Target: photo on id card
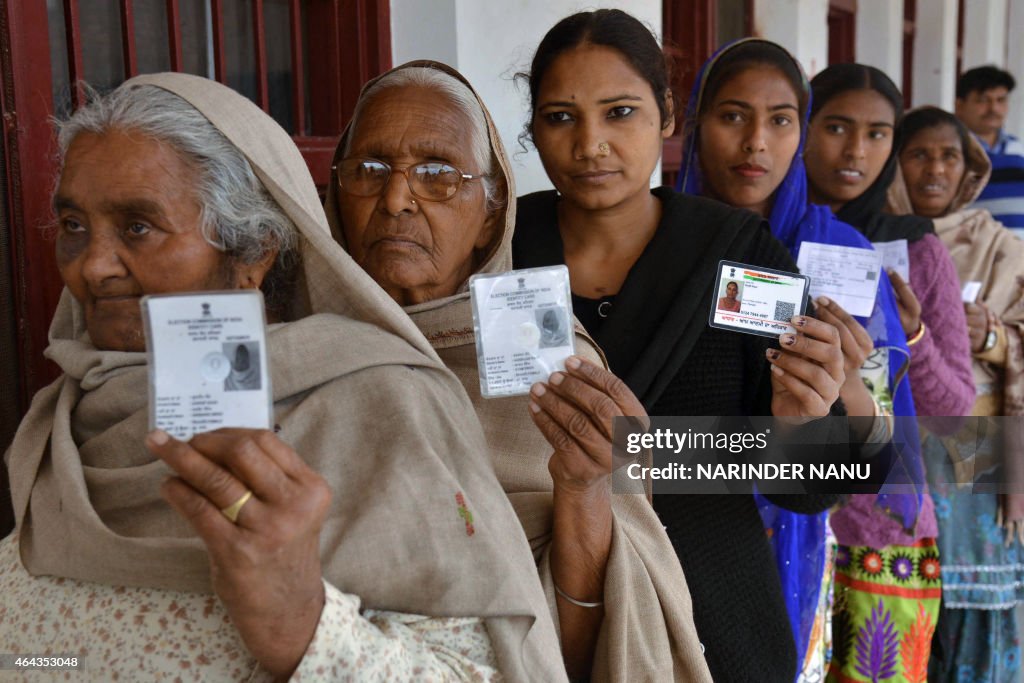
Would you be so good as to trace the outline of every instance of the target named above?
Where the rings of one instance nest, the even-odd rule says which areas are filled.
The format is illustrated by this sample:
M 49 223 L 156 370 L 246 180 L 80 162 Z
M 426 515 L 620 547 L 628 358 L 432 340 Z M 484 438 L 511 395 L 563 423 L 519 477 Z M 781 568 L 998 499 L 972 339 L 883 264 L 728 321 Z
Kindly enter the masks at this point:
M 794 316 L 805 314 L 810 280 L 804 275 L 722 260 L 719 264 L 709 312 L 709 325 L 717 328 L 772 337 L 776 337 L 785 332 L 796 333 L 789 320 Z
M 178 439 L 187 440 L 196 434 L 226 427 L 269 429 L 274 419 L 267 353 L 263 296 L 258 290 L 216 291 L 142 297 L 141 304 L 146 333 L 149 376 L 149 429 L 161 429 Z

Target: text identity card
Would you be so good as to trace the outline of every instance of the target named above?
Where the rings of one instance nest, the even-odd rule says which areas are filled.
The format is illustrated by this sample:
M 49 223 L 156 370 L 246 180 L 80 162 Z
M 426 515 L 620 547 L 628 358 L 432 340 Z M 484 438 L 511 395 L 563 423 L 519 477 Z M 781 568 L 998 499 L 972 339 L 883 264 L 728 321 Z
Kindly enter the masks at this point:
M 891 270 L 896 272 L 905 282 L 909 283 L 909 266 L 908 243 L 906 239 L 901 239 L 887 242 L 876 242 L 872 243 L 875 250 L 882 254 L 882 261 L 883 267 L 887 272 Z
M 868 317 L 872 314 L 882 265 L 882 254 L 873 249 L 859 248 L 811 242 L 802 242 L 796 263 L 800 271 L 812 279 L 810 293 L 812 297 L 824 296 L 830 298 L 853 316 Z
M 551 373 L 565 369 L 564 361 L 576 351 L 568 269 L 563 265 L 547 267 L 527 269 L 500 274 L 480 274 L 470 278 L 470 289 L 476 339 L 481 395 L 490 398 L 528 393 L 533 383 L 547 380 Z
M 257 289 L 146 296 L 140 301 L 146 330 L 150 382 L 149 423 L 151 429 L 159 428 L 179 439 L 188 439 L 195 434 L 226 427 L 269 429 L 273 424 L 273 409 L 267 353 L 263 296 Z

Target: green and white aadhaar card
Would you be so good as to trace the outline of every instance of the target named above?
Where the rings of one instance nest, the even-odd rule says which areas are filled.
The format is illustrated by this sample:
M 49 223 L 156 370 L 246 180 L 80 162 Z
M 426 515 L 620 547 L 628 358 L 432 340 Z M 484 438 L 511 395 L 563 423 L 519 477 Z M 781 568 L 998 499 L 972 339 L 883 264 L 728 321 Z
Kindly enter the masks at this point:
M 722 260 L 719 264 L 709 315 L 709 325 L 716 328 L 771 337 L 777 337 L 785 332 L 796 333 L 789 320 L 794 316 L 805 314 L 810 280 L 804 275 Z

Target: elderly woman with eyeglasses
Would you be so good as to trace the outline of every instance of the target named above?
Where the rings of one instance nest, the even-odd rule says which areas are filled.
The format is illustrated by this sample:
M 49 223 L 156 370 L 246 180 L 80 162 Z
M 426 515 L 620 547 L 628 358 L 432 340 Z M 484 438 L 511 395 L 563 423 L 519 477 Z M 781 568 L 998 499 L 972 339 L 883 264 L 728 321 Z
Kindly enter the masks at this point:
M 85 105 L 60 130 L 62 161 L 54 202 L 58 220 L 57 259 L 66 288 L 53 322 L 47 354 L 65 373 L 37 395 L 5 458 L 11 477 L 18 527 L 0 543 L 0 652 L 70 656 L 51 663 L 77 666 L 92 680 L 439 680 L 565 680 L 555 629 L 519 523 L 491 469 L 482 432 L 460 384 L 398 307 L 333 242 L 310 174 L 288 134 L 247 99 L 212 81 L 180 73 L 138 77 Z M 138 298 L 151 293 L 262 288 L 272 323 L 267 335 L 276 423 L 273 431 L 223 429 L 180 442 L 159 431 L 147 433 L 147 360 Z
M 617 415 L 646 416 L 643 408 L 624 383 L 604 368 L 601 354 L 578 325 L 576 329 L 578 355 L 526 397 L 482 400 L 467 282 L 471 274 L 510 271 L 515 192 L 506 155 L 486 109 L 463 77 L 453 70 L 435 62 L 414 62 L 397 68 L 366 85 L 337 150 L 326 210 L 336 239 L 394 300 L 402 305 L 449 368 L 460 378 L 482 423 L 493 464 L 531 545 L 558 626 L 568 675 L 603 680 L 670 680 L 711 681 L 692 620 L 691 604 L 682 569 L 644 493 L 611 495 L 612 421 Z

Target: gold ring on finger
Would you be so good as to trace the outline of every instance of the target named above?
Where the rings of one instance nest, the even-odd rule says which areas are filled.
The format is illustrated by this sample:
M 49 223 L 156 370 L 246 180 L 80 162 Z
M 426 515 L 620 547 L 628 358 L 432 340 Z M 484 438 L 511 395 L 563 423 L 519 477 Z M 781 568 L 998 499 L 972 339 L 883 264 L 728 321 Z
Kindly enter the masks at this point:
M 237 523 L 237 519 L 240 512 L 244 505 L 249 501 L 253 494 L 252 490 L 247 490 L 239 499 L 229 506 L 221 509 L 220 511 L 227 519 L 233 523 Z

